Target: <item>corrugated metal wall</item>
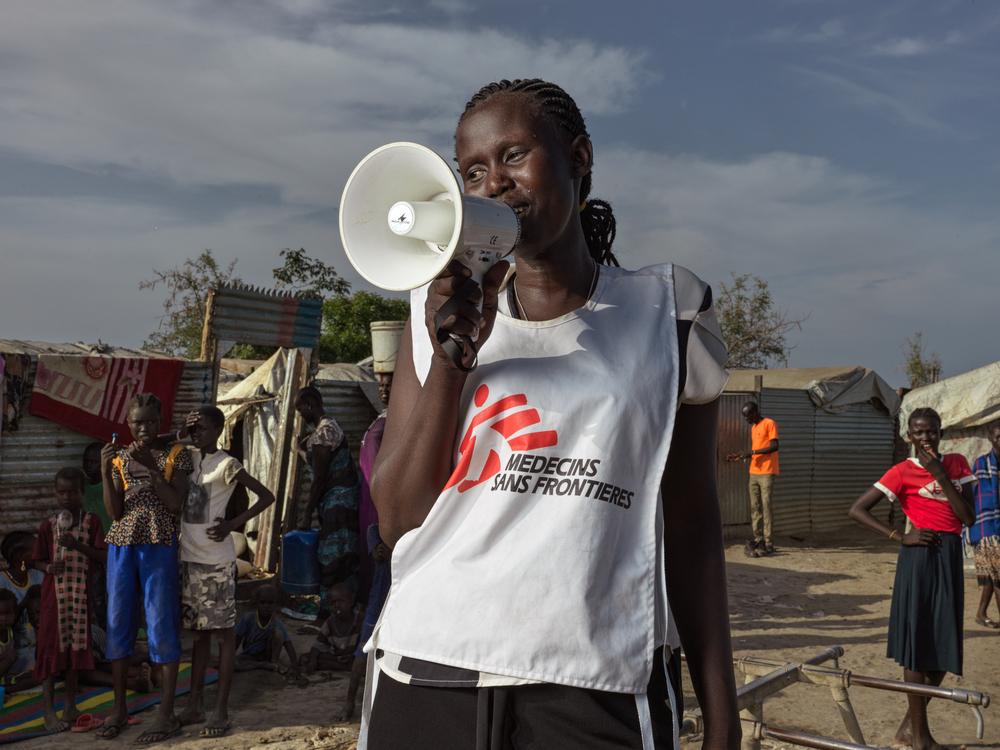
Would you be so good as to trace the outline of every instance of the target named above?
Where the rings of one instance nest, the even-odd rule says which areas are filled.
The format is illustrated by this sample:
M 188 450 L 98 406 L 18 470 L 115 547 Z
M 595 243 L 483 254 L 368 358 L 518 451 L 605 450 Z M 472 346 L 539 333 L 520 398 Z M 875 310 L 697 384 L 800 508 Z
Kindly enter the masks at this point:
M 812 502 L 812 516 L 813 531 L 852 524 L 846 514 L 854 500 L 876 481 L 893 464 L 893 420 L 889 415 L 868 404 L 852 404 L 843 412 L 832 414 L 820 410 L 816 410 Z
M 804 390 L 793 389 L 764 389 L 760 393 L 761 414 L 776 421 L 779 432 L 779 462 L 780 476 L 775 480 L 772 498 L 772 510 L 775 536 L 809 533 L 811 526 L 811 497 L 813 484 L 814 454 L 815 408 Z
M 67 429 L 53 422 L 28 414 L 29 394 L 24 402 L 18 431 L 0 434 L 0 537 L 15 529 L 36 529 L 43 518 L 56 509 L 52 491 L 52 482 L 55 472 L 66 466 L 80 466 L 84 448 L 94 439 Z M 174 408 L 174 428 L 178 427 L 185 414 L 203 403 L 211 403 L 211 367 L 208 363 L 186 362 L 183 371 Z M 33 357 L 29 373 L 29 382 L 33 382 L 36 361 Z
M 720 398 L 717 458 L 717 485 L 723 523 L 727 537 L 744 535 L 750 521 L 747 493 L 747 471 L 745 462 L 726 462 L 726 455 L 746 451 L 750 443 L 749 426 L 741 413 L 742 406 L 747 400 L 756 397 L 751 393 L 725 393 Z
M 316 348 L 320 335 L 322 323 L 322 300 L 317 298 L 303 298 L 277 291 L 244 287 L 224 287 L 214 292 L 212 312 L 209 318 L 212 332 L 217 339 L 264 346 L 299 347 Z

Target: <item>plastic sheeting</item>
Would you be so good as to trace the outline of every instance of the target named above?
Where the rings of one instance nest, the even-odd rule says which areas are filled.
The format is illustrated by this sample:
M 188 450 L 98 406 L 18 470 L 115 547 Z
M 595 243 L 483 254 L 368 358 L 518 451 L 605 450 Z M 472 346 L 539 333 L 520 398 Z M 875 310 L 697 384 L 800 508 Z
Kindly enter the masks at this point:
M 286 441 L 287 430 L 292 429 L 295 421 L 294 402 L 309 356 L 309 349 L 279 349 L 271 358 L 260 365 L 245 379 L 230 389 L 218 403 L 226 418 L 226 426 L 222 439 L 223 445 L 230 445 L 237 422 L 243 421 L 243 463 L 248 473 L 262 481 L 278 498 L 282 497 L 282 463 L 287 456 L 281 445 Z M 267 552 L 270 545 L 275 511 L 274 506 L 247 523 L 246 531 L 249 545 L 254 552 L 256 565 L 267 566 Z M 296 366 L 296 358 L 301 359 L 300 366 Z
M 905 438 L 909 415 L 917 408 L 933 408 L 941 415 L 944 432 L 941 448 L 943 452 L 955 452 L 963 454 L 970 462 L 991 449 L 986 430 L 990 424 L 1000 419 L 1000 361 L 984 366 L 911 391 L 903 398 L 900 414 L 900 435 Z
M 849 405 L 875 401 L 882 404 L 889 415 L 895 415 L 900 407 L 900 399 L 894 390 L 872 369 L 857 367 L 850 371 L 834 377 L 822 380 L 816 380 L 808 384 L 807 388 L 810 398 L 816 406 L 830 413 L 838 413 L 846 410 Z
M 900 406 L 900 400 L 895 391 L 873 370 L 859 366 L 851 367 L 791 368 L 762 370 L 732 369 L 725 392 L 756 392 L 756 378 L 761 378 L 763 388 L 799 389 L 808 391 L 810 399 L 819 408 L 832 413 L 838 413 L 851 404 L 870 403 L 873 399 L 882 405 L 890 415 L 895 415 Z

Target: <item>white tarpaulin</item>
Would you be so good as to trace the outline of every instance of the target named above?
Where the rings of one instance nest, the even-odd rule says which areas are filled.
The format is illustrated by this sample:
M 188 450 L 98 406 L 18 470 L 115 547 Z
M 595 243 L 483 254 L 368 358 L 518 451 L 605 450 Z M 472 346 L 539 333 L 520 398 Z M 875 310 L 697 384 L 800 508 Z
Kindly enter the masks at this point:
M 243 420 L 243 463 L 248 473 L 262 481 L 277 497 L 281 496 L 279 485 L 281 480 L 280 461 L 276 455 L 283 436 L 281 427 L 294 421 L 294 399 L 301 384 L 296 381 L 302 376 L 305 367 L 294 367 L 297 356 L 307 363 L 310 349 L 279 349 L 272 357 L 260 365 L 246 378 L 228 391 L 218 405 L 226 416 L 226 426 L 222 441 L 229 446 L 237 422 Z M 248 523 L 246 530 L 249 544 L 259 562 L 258 543 L 270 544 L 270 525 L 273 521 L 273 507 Z
M 944 430 L 943 451 L 961 453 L 971 461 L 990 450 L 990 445 L 986 435 L 988 425 L 1000 419 L 1000 361 L 990 364 L 911 391 L 904 397 L 900 414 L 900 433 L 905 437 L 908 417 L 915 409 L 927 407 L 935 409 L 941 416 Z

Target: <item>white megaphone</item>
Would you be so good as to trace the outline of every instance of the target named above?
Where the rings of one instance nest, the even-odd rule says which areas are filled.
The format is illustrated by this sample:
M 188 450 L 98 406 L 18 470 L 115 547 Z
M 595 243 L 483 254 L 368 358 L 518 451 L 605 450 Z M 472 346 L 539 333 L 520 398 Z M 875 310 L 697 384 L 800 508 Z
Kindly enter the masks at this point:
M 519 237 L 520 223 L 514 211 L 501 201 L 462 194 L 458 180 L 448 163 L 431 149 L 415 143 L 397 142 L 380 147 L 363 158 L 353 171 L 344 189 L 339 214 L 341 238 L 347 257 L 363 278 L 382 289 L 397 291 L 413 289 L 428 283 L 441 273 L 454 258 L 469 267 L 475 281 L 481 284 L 483 276 L 492 266 L 511 253 Z

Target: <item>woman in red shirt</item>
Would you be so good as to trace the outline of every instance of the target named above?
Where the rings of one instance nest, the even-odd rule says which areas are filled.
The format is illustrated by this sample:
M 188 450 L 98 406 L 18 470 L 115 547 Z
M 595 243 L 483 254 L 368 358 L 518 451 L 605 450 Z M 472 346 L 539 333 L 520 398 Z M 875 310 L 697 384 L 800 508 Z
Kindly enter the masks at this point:
M 966 459 L 959 454 L 941 455 L 938 451 L 941 434 L 941 417 L 931 408 L 916 409 L 908 419 L 908 437 L 917 455 L 891 467 L 879 481 L 853 504 L 849 514 L 852 519 L 901 544 L 898 559 L 890 613 L 887 654 L 903 667 L 905 681 L 938 686 L 947 672 L 961 675 L 964 592 L 961 543 L 962 526 L 974 523 L 972 485 L 976 481 Z M 908 711 L 896 735 L 897 742 L 913 745 L 914 750 L 927 750 L 939 747 L 929 732 L 926 712 L 927 698 L 910 694 Z M 913 527 L 905 534 L 882 523 L 870 511 L 883 497 L 899 504 Z

